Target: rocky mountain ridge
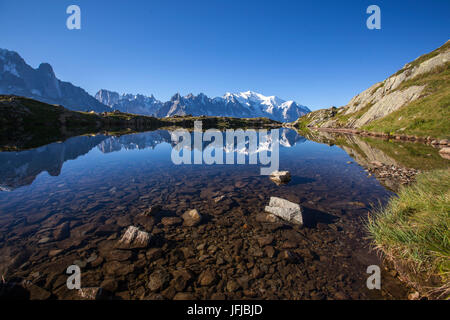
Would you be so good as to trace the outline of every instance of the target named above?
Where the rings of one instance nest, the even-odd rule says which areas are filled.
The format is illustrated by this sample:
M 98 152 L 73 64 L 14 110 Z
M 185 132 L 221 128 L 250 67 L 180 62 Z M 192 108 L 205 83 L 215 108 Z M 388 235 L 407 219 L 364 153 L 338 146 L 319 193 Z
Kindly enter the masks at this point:
M 227 93 L 221 97 L 211 98 L 201 92 L 199 95 L 190 94 L 183 96 L 177 92 L 168 102 L 162 102 L 158 100 L 152 95 L 149 97 L 142 95 L 123 94 L 119 96 L 119 93 L 103 89 L 98 91 L 95 97 L 102 103 L 112 108 L 124 112 L 136 113 L 161 117 L 182 116 L 187 115 L 200 116 L 204 115 L 211 116 L 237 117 L 241 118 L 266 117 L 277 121 L 284 122 L 295 121 L 293 120 L 311 111 L 307 107 L 300 105 L 293 101 L 286 101 L 275 96 L 265 96 L 259 93 L 248 91 L 235 94 L 231 93 Z
M 161 118 L 165 117 L 191 115 L 196 116 L 216 116 L 246 118 L 266 117 L 281 122 L 290 122 L 311 111 L 306 107 L 298 104 L 293 101 L 286 101 L 274 96 L 266 96 L 251 91 L 235 94 L 228 93 L 221 97 L 211 98 L 202 93 L 197 95 L 189 94 L 182 97 L 178 92 L 167 102 L 158 101 L 153 95 L 149 96 L 129 94 L 121 94 L 103 89 L 97 92 L 95 98 L 81 88 L 70 83 L 59 80 L 56 76 L 51 65 L 47 63 L 42 63 L 35 69 L 28 65 L 18 53 L 4 49 L 0 49 L 0 94 L 21 96 L 47 103 L 60 105 L 75 111 L 84 111 L 107 112 L 115 110 L 140 115 L 155 116 Z
M 69 109 L 77 111 L 87 111 L 92 110 L 98 112 L 103 112 L 111 109 L 101 103 L 81 88 L 73 85 L 69 82 L 62 81 L 57 78 L 50 64 L 46 63 L 42 63 L 35 69 L 28 65 L 22 57 L 18 53 L 4 49 L 0 49 L 0 94 L 4 94 L 22 96 L 41 101 L 46 103 L 62 105 Z

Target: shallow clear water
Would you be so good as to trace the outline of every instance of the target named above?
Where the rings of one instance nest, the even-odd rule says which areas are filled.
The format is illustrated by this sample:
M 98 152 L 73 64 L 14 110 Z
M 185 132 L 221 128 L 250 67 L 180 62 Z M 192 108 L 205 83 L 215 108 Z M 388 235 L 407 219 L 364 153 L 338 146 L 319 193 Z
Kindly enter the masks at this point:
M 222 293 L 228 298 L 253 297 L 244 290 L 254 290 L 256 298 L 291 298 L 295 299 L 332 298 L 339 292 L 350 298 L 367 298 L 377 294 L 365 289 L 366 268 L 369 263 L 380 263 L 375 254 L 369 250 L 362 223 L 371 204 L 384 203 L 392 193 L 371 177 L 341 148 L 309 141 L 292 130 L 282 128 L 280 135 L 279 170 L 289 170 L 293 178 L 289 184 L 278 186 L 260 173 L 261 164 L 248 164 L 174 165 L 171 160 L 173 144 L 170 132 L 163 130 L 114 137 L 101 135 L 76 137 L 28 151 L 0 153 L 0 219 L 1 273 L 11 278 L 29 279 L 56 297 L 71 297 L 63 282 L 65 268 L 75 262 L 91 260 L 81 265 L 90 274 L 84 285 L 97 286 L 107 279 L 117 280 L 116 298 L 154 298 L 159 294 L 170 299 L 175 295 L 162 290 L 154 292 L 148 289 L 148 276 L 158 268 L 166 270 L 188 269 L 195 274 L 183 290 L 198 298 L 210 298 L 215 293 Z M 137 225 L 161 239 L 154 246 L 162 249 L 163 257 L 154 261 L 139 250 L 120 263 L 133 266 L 125 271 L 111 270 L 113 245 L 129 225 Z M 307 223 L 306 228 L 272 225 L 257 221 L 256 216 L 263 212 L 271 196 L 279 196 L 302 205 Z M 143 222 L 141 213 L 153 204 L 161 204 L 164 210 L 162 215 L 179 216 L 189 209 L 196 208 L 204 217 L 203 225 L 192 229 L 179 226 L 164 226 L 159 216 Z M 214 269 L 220 280 L 208 289 L 199 285 L 197 277 L 205 267 Z M 267 250 L 258 245 L 258 237 L 274 234 L 273 246 L 278 253 L 271 257 L 253 251 Z M 227 291 L 227 282 L 247 276 L 251 279 L 237 291 Z M 191 248 L 194 255 L 185 254 L 181 261 L 170 259 L 179 248 Z M 70 233 L 59 239 L 54 234 L 60 224 L 68 222 Z M 301 258 L 295 264 L 282 259 L 285 250 L 290 250 Z M 254 265 L 261 264 L 266 278 L 253 277 Z M 217 262 L 228 254 L 240 256 L 242 261 Z M 218 247 L 212 254 L 205 248 L 197 248 L 204 243 Z M 243 243 L 237 245 L 240 253 L 235 253 L 235 241 Z M 390 292 L 391 297 L 400 297 Z

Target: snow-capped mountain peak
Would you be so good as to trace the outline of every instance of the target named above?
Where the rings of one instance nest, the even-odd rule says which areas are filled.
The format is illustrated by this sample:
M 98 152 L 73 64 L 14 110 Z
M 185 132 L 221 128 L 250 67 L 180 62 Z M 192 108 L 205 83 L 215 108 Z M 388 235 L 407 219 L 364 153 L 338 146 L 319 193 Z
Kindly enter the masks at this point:
M 127 112 L 145 114 L 160 117 L 167 117 L 177 115 L 186 115 L 188 114 L 196 116 L 204 115 L 211 116 L 219 116 L 242 117 L 248 118 L 257 117 L 267 117 L 281 122 L 294 121 L 300 116 L 310 112 L 308 108 L 298 105 L 293 100 L 287 101 L 275 96 L 266 96 L 257 92 L 249 91 L 234 94 L 229 92 L 221 97 L 211 98 L 202 93 L 195 95 L 191 93 L 183 96 L 179 93 L 174 94 L 169 101 L 163 102 L 156 100 L 153 95 L 149 97 L 138 94 L 138 95 L 127 94 L 119 95 L 118 93 L 105 90 L 101 90 L 95 95 L 98 100 L 112 108 Z
M 249 109 L 257 116 L 266 116 L 273 119 L 284 122 L 287 121 L 294 121 L 291 119 L 295 119 L 311 111 L 307 107 L 300 105 L 291 100 L 286 101 L 276 96 L 268 96 L 252 91 L 245 91 L 247 92 L 233 93 L 227 92 L 223 97 L 224 100 L 229 101 L 233 99 L 237 100 L 240 104 Z

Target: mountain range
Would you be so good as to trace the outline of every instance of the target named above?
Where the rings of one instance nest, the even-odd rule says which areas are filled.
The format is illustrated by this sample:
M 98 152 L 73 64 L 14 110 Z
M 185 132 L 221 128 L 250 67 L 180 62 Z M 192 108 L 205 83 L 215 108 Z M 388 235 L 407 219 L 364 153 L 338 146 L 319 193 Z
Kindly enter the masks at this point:
M 95 96 L 98 101 L 112 108 L 120 111 L 154 116 L 159 117 L 167 117 L 177 115 L 186 115 L 199 116 L 203 115 L 212 116 L 220 116 L 244 118 L 265 117 L 282 122 L 294 121 L 299 117 L 309 112 L 309 108 L 298 104 L 293 101 L 286 101 L 274 96 L 265 96 L 255 92 L 249 91 L 236 94 L 228 93 L 221 97 L 211 98 L 202 93 L 197 95 L 189 94 L 182 97 L 178 92 L 168 102 L 162 102 L 158 100 L 152 95 L 150 96 L 126 94 L 119 95 L 118 93 L 102 89 Z
M 47 63 L 42 63 L 35 69 L 28 65 L 18 53 L 4 49 L 0 49 L 0 94 L 16 95 L 35 99 L 46 103 L 62 105 L 70 110 L 104 112 L 115 110 L 131 113 L 159 117 L 167 117 L 176 115 L 211 116 L 220 116 L 244 118 L 266 117 L 281 122 L 290 122 L 310 112 L 309 108 L 292 101 L 286 101 L 275 96 L 265 96 L 259 93 L 249 91 L 235 94 L 227 93 L 221 97 L 211 98 L 202 93 L 197 95 L 189 94 L 182 97 L 178 92 L 168 101 L 164 102 L 157 100 L 153 95 L 149 96 L 138 94 L 121 94 L 103 89 L 97 92 L 95 98 L 81 88 L 70 83 L 59 80 L 56 76 L 51 65 Z
M 37 69 L 31 68 L 18 53 L 0 48 L 0 94 L 5 94 L 22 96 L 48 103 L 61 105 L 71 110 L 80 111 L 92 110 L 98 112 L 109 111 L 111 109 L 101 103 L 81 88 L 57 79 L 51 65 L 47 63 L 41 63 Z

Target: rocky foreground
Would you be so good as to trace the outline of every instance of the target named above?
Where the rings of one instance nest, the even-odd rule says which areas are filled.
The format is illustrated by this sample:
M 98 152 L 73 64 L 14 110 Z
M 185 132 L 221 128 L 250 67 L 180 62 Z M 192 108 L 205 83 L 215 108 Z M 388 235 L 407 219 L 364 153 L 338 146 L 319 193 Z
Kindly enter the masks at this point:
M 203 177 L 188 180 L 169 191 L 161 181 L 171 177 L 160 176 L 151 181 L 136 182 L 133 186 L 119 186 L 115 190 L 99 187 L 96 195 L 86 198 L 82 191 L 67 199 L 60 195 L 58 203 L 49 202 L 47 211 L 29 209 L 1 217 L 1 256 L 5 258 L 0 264 L 6 283 L 2 285 L 2 295 L 41 299 L 323 299 L 361 299 L 406 298 L 409 292 L 397 281 L 395 271 L 383 270 L 383 286 L 381 291 L 371 291 L 366 288 L 367 265 L 382 265 L 375 253 L 371 253 L 361 219 L 367 212 L 368 206 L 352 193 L 324 193 L 322 177 L 316 176 L 313 183 L 295 185 L 295 189 L 283 189 L 267 177 L 231 177 L 224 171 L 202 188 Z M 66 268 L 73 264 L 80 266 L 82 273 L 82 290 L 68 290 Z M 273 215 L 281 211 L 270 209 L 286 207 L 286 221 Z M 272 194 L 280 194 L 292 204 L 271 198 Z M 71 203 L 64 212 L 59 212 L 63 201 Z M 153 186 L 152 193 L 144 192 L 149 184 Z M 136 199 L 135 193 L 138 188 L 142 195 Z M 331 187 L 343 181 L 330 181 Z M 291 172 L 294 178 L 299 172 Z

